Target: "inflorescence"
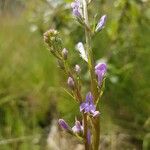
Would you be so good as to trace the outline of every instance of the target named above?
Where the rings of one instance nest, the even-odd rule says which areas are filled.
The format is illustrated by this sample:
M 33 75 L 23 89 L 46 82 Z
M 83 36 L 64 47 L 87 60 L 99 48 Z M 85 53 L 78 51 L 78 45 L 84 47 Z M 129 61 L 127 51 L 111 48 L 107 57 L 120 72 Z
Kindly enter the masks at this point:
M 80 120 L 75 119 L 75 125 L 71 128 L 63 119 L 59 119 L 58 123 L 61 128 L 67 132 L 83 140 L 83 142 L 87 140 L 89 146 L 89 148 L 91 143 L 95 143 L 91 141 L 92 134 L 95 131 L 92 129 L 93 120 L 99 117 L 100 115 L 100 111 L 99 111 L 97 106 L 98 102 L 97 99 L 100 99 L 101 95 L 102 89 L 106 75 L 107 68 L 107 64 L 104 62 L 96 64 L 94 62 L 94 68 L 90 70 L 93 70 L 95 75 L 95 79 L 92 81 L 96 81 L 96 85 L 95 86 L 97 89 L 97 98 L 94 94 L 93 89 L 91 89 L 86 95 L 84 99 L 81 92 L 81 86 L 80 82 L 77 81 L 82 79 L 78 78 L 78 76 L 80 76 L 81 71 L 81 67 L 77 63 L 73 68 L 69 66 L 69 65 L 67 61 L 69 56 L 69 51 L 61 45 L 63 41 L 60 37 L 60 35 L 58 31 L 54 29 L 51 29 L 44 33 L 44 40 L 45 42 L 48 46 L 49 50 L 54 57 L 56 57 L 57 60 L 60 68 L 64 71 L 68 79 L 67 80 L 67 84 L 69 88 L 69 91 L 72 96 L 79 104 L 79 110 L 81 113 L 83 117 L 83 119 L 79 121 Z M 80 1 L 82 0 L 75 0 L 75 1 L 71 3 L 72 13 L 79 23 L 83 26 L 85 30 L 88 28 L 86 27 L 93 29 L 93 27 L 91 27 L 85 23 L 85 16 L 84 11 L 85 7 L 83 6 L 85 2 L 88 2 L 86 0 Z M 81 42 L 79 42 L 75 45 L 76 49 L 79 53 L 80 57 L 87 63 L 87 65 L 91 67 L 91 64 L 89 64 L 89 60 L 91 56 L 90 56 L 88 48 L 86 46 L 87 42 L 85 45 Z M 100 19 L 92 32 L 92 35 L 99 32 L 105 27 L 106 21 L 106 15 L 103 15 Z M 88 4 L 91 2 L 90 0 Z

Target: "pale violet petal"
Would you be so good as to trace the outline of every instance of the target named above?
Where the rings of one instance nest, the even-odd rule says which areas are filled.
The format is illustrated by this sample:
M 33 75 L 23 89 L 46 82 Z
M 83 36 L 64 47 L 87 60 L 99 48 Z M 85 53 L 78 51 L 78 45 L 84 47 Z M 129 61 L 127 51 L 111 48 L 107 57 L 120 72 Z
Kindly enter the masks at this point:
M 100 112 L 98 111 L 94 111 L 93 113 L 93 117 L 96 117 L 100 115 Z
M 93 96 L 91 92 L 88 92 L 86 96 L 86 102 L 88 102 L 92 103 L 93 101 Z
M 80 106 L 80 112 L 84 110 L 86 106 L 86 103 L 82 103 Z

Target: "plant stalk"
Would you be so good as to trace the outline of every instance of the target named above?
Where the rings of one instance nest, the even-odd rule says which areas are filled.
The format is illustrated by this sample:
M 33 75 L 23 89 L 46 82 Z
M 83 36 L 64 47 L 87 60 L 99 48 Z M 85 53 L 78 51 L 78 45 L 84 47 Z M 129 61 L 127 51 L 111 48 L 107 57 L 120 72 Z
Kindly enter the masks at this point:
M 100 140 L 100 119 L 101 118 L 97 117 L 93 119 L 92 122 L 92 127 L 93 125 L 92 131 L 93 135 L 92 146 L 93 150 L 99 150 Z
M 87 129 L 88 131 L 87 126 L 87 114 L 84 114 L 83 112 L 83 117 L 84 125 L 83 123 L 84 127 L 84 142 L 85 150 L 89 150 L 89 146 L 87 138 Z
M 93 54 L 91 46 L 91 37 L 90 33 L 88 29 L 89 27 L 88 12 L 87 5 L 87 1 L 85 0 L 83 0 L 83 10 L 84 20 L 87 27 L 85 27 L 86 46 L 86 48 L 88 55 L 88 63 L 90 72 L 91 80 L 91 85 L 92 91 L 94 98 L 95 102 L 94 100 L 95 103 L 99 95 L 98 92 L 97 84 L 96 80 L 95 69 L 95 65 L 94 61 Z M 100 120 L 98 116 L 97 118 L 93 118 L 92 121 L 92 132 L 93 136 L 92 141 L 92 146 L 93 150 L 97 150 L 99 149 L 100 135 Z M 87 133 L 86 134 L 87 136 Z
M 86 48 L 88 56 L 88 64 L 90 72 L 91 80 L 91 85 L 92 91 L 94 98 L 95 101 L 97 99 L 99 94 L 98 93 L 97 83 L 96 81 L 95 68 L 94 70 L 95 64 L 93 54 L 91 46 L 91 34 L 88 29 L 89 27 L 90 29 L 89 25 L 88 14 L 87 5 L 87 1 L 85 0 L 83 0 L 83 10 L 85 25 L 86 23 L 85 30 L 86 46 Z

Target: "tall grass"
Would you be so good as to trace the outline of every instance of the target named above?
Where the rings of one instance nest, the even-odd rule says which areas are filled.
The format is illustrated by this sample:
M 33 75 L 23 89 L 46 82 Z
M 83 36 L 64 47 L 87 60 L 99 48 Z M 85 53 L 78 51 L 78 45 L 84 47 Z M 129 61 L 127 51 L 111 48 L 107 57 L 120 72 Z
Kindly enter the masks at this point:
M 55 105 L 56 98 L 56 94 L 55 87 L 59 89 L 57 86 L 58 81 L 58 74 L 56 71 L 57 67 L 55 67 L 56 65 L 43 44 L 43 40 L 39 33 L 31 33 L 29 29 L 29 25 L 22 19 L 11 18 L 13 16 L 8 16 L 5 18 L 0 18 L 1 21 L 0 26 L 0 140 L 6 140 L 7 143 L 7 139 L 21 138 L 25 136 L 27 139 L 25 138 L 26 143 L 22 143 L 22 140 L 18 142 L 14 140 L 11 144 L 4 144 L 0 145 L 1 149 L 24 149 L 28 149 L 30 144 L 30 150 L 35 148 L 31 148 L 32 142 L 32 136 L 37 135 L 42 133 L 41 127 L 45 127 L 49 125 L 51 120 L 50 112 L 53 108 L 52 105 Z

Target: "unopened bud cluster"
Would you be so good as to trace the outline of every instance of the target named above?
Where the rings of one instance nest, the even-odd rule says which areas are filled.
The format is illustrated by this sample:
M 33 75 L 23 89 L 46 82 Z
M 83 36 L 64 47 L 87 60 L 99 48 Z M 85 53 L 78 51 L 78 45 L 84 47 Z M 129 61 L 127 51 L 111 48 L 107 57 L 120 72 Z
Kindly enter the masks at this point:
M 59 35 L 59 32 L 57 30 L 51 29 L 49 30 L 48 31 L 44 33 L 44 39 L 45 43 L 47 43 L 49 47 L 50 51 L 54 52 L 55 51 L 57 50 L 58 51 L 62 49 L 62 41 Z
M 64 70 L 65 68 L 64 61 L 66 61 L 68 57 L 68 50 L 66 48 L 62 48 L 62 39 L 61 39 L 58 31 L 54 29 L 49 29 L 49 30 L 45 32 L 43 36 L 44 36 L 44 41 L 48 46 L 51 53 L 57 58 L 59 67 Z

